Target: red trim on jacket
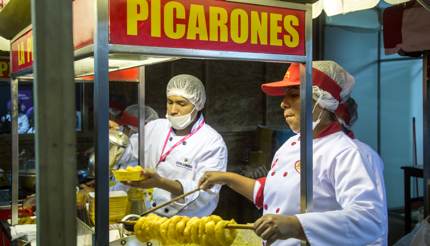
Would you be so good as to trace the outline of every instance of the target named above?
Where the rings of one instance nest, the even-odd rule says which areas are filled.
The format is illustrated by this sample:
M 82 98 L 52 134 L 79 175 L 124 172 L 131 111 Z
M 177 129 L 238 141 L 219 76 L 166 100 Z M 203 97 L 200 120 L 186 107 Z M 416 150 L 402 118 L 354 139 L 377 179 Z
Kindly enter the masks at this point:
M 260 185 L 259 189 L 256 194 L 254 202 L 255 204 L 258 208 L 262 208 L 263 207 L 264 199 L 264 189 L 266 181 L 266 177 L 263 177 L 256 180 Z
M 319 133 L 316 137 L 317 138 L 321 138 L 337 132 L 340 131 L 342 131 L 342 128 L 339 122 L 333 122 Z

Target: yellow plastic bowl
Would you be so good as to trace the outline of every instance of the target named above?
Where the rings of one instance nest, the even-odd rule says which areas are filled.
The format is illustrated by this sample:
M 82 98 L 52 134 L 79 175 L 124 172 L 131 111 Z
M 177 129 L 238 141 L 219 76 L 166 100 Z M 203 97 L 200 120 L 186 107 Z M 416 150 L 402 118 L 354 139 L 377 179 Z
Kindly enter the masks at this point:
M 130 166 L 125 169 L 121 169 L 115 170 L 112 171 L 114 176 L 117 181 L 139 181 L 144 179 L 144 178 L 141 174 L 141 173 L 143 170 L 144 169 L 140 166 L 130 167 Z
M 113 171 L 113 173 L 116 180 L 119 181 L 138 181 L 143 180 L 143 176 L 141 176 L 141 171 L 129 171 L 125 172 L 120 170 Z

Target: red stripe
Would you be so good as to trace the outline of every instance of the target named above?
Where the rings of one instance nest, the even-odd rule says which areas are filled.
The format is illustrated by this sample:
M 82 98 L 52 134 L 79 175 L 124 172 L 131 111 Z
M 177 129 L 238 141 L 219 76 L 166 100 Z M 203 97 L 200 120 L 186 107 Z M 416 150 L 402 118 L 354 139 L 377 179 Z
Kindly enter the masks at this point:
M 334 98 L 340 102 L 341 101 L 340 94 L 342 89 L 341 88 L 334 80 L 324 73 L 320 71 L 317 69 L 313 68 L 312 76 L 313 78 L 313 85 L 317 86 L 321 89 L 330 93 Z
M 264 190 L 266 179 L 266 177 L 264 177 L 256 180 L 260 185 L 259 190 L 257 192 L 256 197 L 254 203 L 258 208 L 262 208 L 263 207 L 264 199 Z
M 350 115 L 348 111 L 348 109 L 346 103 L 340 103 L 338 107 L 335 112 L 336 116 L 341 119 L 349 126 L 350 124 Z

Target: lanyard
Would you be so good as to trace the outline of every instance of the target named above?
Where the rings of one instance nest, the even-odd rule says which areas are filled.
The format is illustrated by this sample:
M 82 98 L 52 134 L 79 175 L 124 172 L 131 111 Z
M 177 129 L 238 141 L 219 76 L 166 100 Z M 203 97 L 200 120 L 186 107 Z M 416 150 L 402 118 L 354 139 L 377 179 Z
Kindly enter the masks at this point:
M 201 129 L 205 123 L 205 122 L 203 119 L 198 126 L 198 127 L 194 129 L 191 133 L 181 139 L 176 143 L 165 153 L 164 152 L 165 149 L 167 145 L 168 140 L 172 131 L 172 128 L 170 128 L 166 138 L 164 142 L 162 150 L 159 161 L 158 160 L 157 166 L 162 162 L 166 160 L 167 156 L 173 151 L 173 149 L 184 142 L 197 132 L 197 131 Z

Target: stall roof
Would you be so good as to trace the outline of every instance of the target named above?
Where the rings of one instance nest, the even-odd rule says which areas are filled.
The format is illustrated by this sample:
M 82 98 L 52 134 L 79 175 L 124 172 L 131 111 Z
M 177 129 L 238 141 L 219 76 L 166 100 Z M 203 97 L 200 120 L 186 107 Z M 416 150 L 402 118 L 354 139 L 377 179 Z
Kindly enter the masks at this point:
M 18 33 L 27 26 L 31 24 L 31 1 L 27 0 L 10 0 L 0 11 L 0 23 L 2 23 L 0 26 L 0 36 L 10 40 Z

